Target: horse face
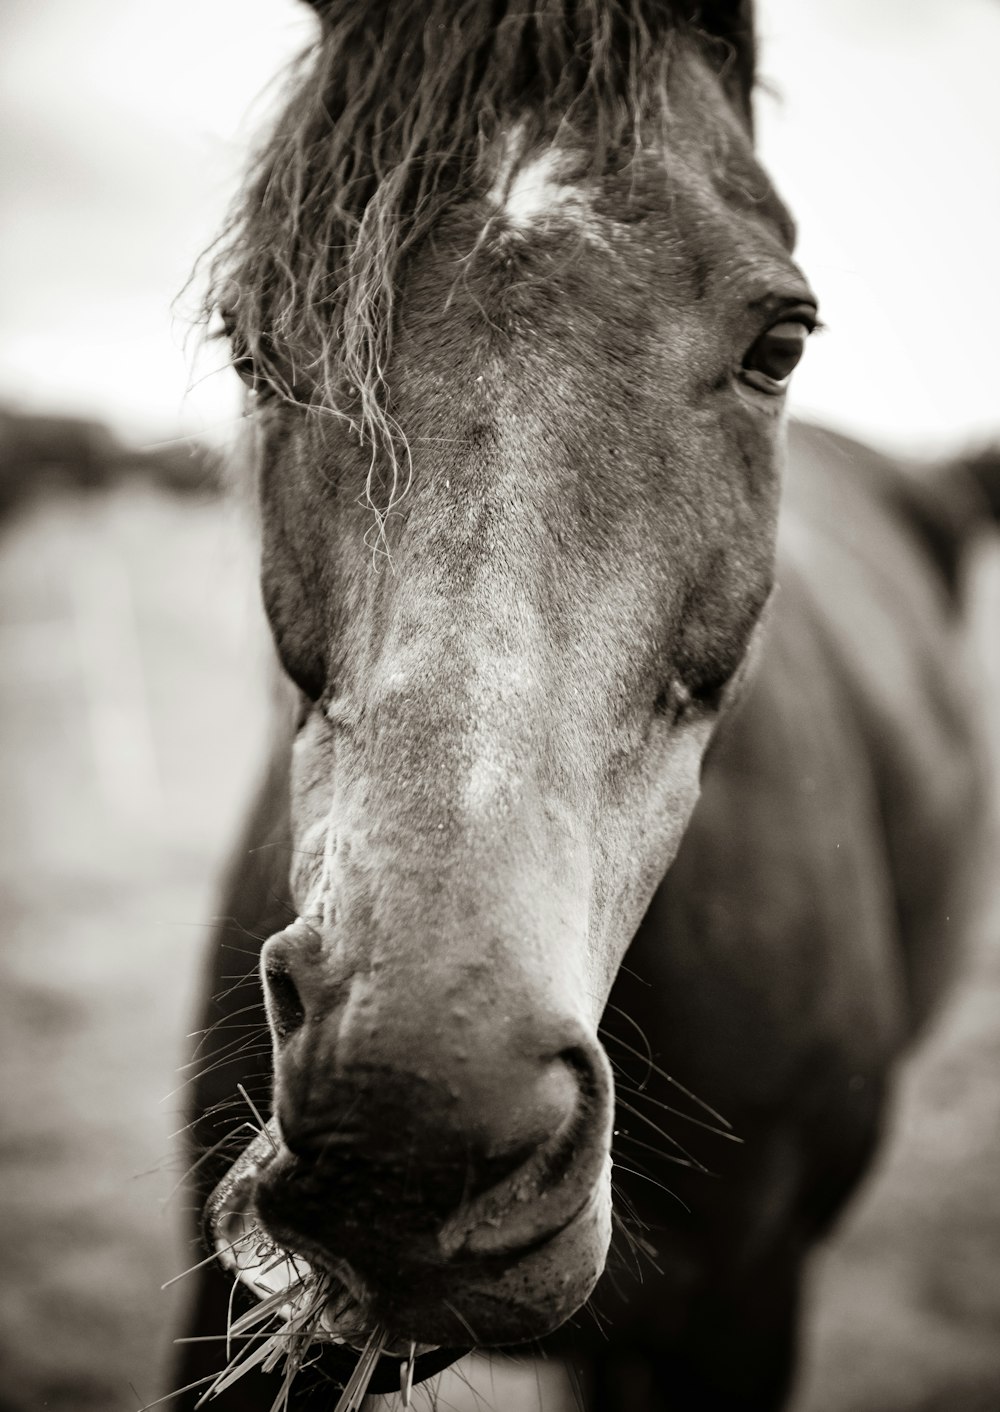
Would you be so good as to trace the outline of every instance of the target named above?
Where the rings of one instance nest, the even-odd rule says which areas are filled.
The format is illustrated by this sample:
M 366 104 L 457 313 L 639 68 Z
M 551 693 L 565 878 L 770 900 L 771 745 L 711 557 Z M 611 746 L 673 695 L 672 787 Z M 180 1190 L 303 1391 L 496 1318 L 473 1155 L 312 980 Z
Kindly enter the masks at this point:
M 371 447 L 342 419 L 261 398 L 263 584 L 277 647 L 304 701 L 293 761 L 293 893 L 300 920 L 264 946 L 262 969 L 275 1050 L 276 1151 L 256 1145 L 225 1189 L 226 1205 L 250 1204 L 275 1238 L 344 1279 L 364 1317 L 426 1344 L 509 1342 L 546 1333 L 584 1302 L 602 1268 L 609 1235 L 611 1080 L 596 1028 L 624 951 L 677 848 L 697 799 L 700 762 L 721 713 L 736 692 L 772 581 L 781 390 L 812 317 L 812 297 L 789 258 L 788 223 L 709 73 L 692 57 L 674 67 L 675 113 L 667 143 L 635 157 L 624 174 L 590 177 L 573 146 L 532 142 L 517 124 L 484 158 L 480 190 L 451 209 L 402 270 L 389 381 L 391 415 L 409 447 L 409 486 L 379 525 Z

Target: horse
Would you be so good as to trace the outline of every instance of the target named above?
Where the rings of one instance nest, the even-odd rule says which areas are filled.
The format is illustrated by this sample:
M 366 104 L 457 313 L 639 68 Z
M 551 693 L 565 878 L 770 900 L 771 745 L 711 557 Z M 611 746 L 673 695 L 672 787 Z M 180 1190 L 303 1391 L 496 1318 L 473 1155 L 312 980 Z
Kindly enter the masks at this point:
M 600 1411 L 780 1409 L 793 1385 L 802 1266 L 872 1161 L 896 1064 L 940 994 L 975 903 L 985 805 L 975 695 L 961 645 L 964 546 L 997 512 L 995 467 L 919 473 L 831 433 L 785 421 L 784 393 L 818 319 L 815 295 L 793 259 L 794 223 L 753 154 L 754 27 L 747 0 L 315 1 L 319 32 L 214 256 L 212 286 L 253 423 L 263 599 L 291 699 L 232 874 L 209 964 L 191 1124 L 209 1238 L 178 1376 L 181 1405 L 245 1409 L 358 1407 L 365 1393 L 409 1388 L 473 1348 L 534 1346 L 581 1369 L 584 1402 Z

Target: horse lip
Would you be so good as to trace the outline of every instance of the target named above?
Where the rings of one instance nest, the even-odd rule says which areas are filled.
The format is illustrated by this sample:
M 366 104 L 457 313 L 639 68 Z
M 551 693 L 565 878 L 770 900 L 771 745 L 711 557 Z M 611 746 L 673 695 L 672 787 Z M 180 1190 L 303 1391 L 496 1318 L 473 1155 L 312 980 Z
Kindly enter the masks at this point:
M 283 1146 L 276 1121 L 273 1117 L 242 1152 L 210 1195 L 205 1210 L 205 1223 L 211 1241 L 217 1249 L 228 1248 L 233 1244 L 232 1227 L 234 1219 L 247 1217 L 252 1212 L 252 1190 L 261 1174 L 281 1154 Z
M 206 1207 L 205 1219 L 210 1241 L 223 1262 L 230 1266 L 259 1300 L 275 1292 L 245 1260 L 245 1250 L 253 1239 L 270 1241 L 288 1253 L 288 1267 L 293 1274 L 301 1274 L 300 1265 L 305 1265 L 305 1274 L 316 1270 L 334 1277 L 361 1305 L 366 1295 L 363 1283 L 346 1261 L 330 1261 L 323 1251 L 290 1246 L 285 1240 L 274 1237 L 264 1225 L 257 1207 L 256 1191 L 260 1181 L 276 1163 L 291 1160 L 294 1164 L 298 1160 L 283 1143 L 276 1120 L 272 1119 L 241 1154 L 211 1195 Z M 270 1283 L 281 1285 L 280 1277 Z
M 604 1265 L 610 1233 L 610 1205 L 602 1182 L 564 1222 L 518 1247 L 505 1246 L 476 1252 L 463 1251 L 461 1256 L 427 1271 L 426 1281 L 414 1281 L 416 1304 L 409 1299 L 405 1283 L 397 1287 L 394 1313 L 401 1326 L 421 1327 L 425 1336 L 446 1345 L 461 1338 L 460 1328 L 471 1334 L 477 1347 L 506 1346 L 545 1337 L 574 1315 L 592 1291 Z
M 335 1278 L 355 1302 L 359 1315 L 367 1303 L 367 1292 L 362 1281 L 345 1261 L 336 1261 L 332 1270 L 328 1260 L 287 1251 L 287 1260 L 276 1265 L 270 1253 L 261 1266 L 258 1249 L 249 1263 L 242 1244 L 271 1237 L 262 1229 L 254 1198 L 254 1187 L 263 1172 L 288 1151 L 280 1144 L 280 1133 L 273 1119 L 268 1125 L 269 1132 L 261 1132 L 245 1150 L 210 1197 L 205 1217 L 216 1254 L 259 1301 L 292 1287 L 298 1279 L 316 1269 Z M 386 1377 L 385 1369 L 415 1355 L 419 1363 L 435 1355 L 433 1365 L 422 1374 L 418 1366 L 416 1382 L 465 1354 L 465 1349 L 441 1350 L 438 1345 L 391 1338 L 384 1344 L 378 1364 L 383 1373 L 378 1380 L 384 1391 L 395 1387 L 398 1377 Z M 361 1353 L 372 1331 L 361 1322 L 339 1329 L 326 1306 L 320 1321 L 323 1333 L 319 1340 L 346 1345 Z M 294 1301 L 290 1294 L 289 1309 Z
M 459 1213 L 442 1227 L 438 1234 L 437 1246 L 445 1260 L 453 1260 L 457 1257 L 490 1258 L 505 1256 L 514 1262 L 543 1248 L 590 1212 L 600 1199 L 603 1185 L 602 1176 L 607 1177 L 611 1160 L 609 1155 L 604 1163 L 605 1171 L 590 1183 L 580 1199 L 567 1210 L 560 1190 L 533 1192 L 527 1200 L 515 1189 L 507 1193 L 508 1199 L 503 1207 L 496 1206 L 495 1193 L 485 1194 L 489 1205 Z M 520 1221 L 511 1214 L 519 1201 L 524 1201 L 524 1216 Z M 554 1209 L 549 1222 L 545 1222 L 545 1206 L 554 1197 Z M 526 1235 L 524 1229 L 527 1223 L 534 1228 Z
M 516 1192 L 510 1192 L 502 1208 L 494 1204 L 458 1213 L 440 1228 L 431 1250 L 425 1248 L 415 1263 L 440 1269 L 501 1258 L 513 1265 L 537 1253 L 593 1210 L 601 1195 L 602 1183 L 599 1177 L 569 1210 L 559 1208 L 558 1193 L 534 1192 L 527 1201 Z M 210 1197 L 206 1209 L 206 1223 L 216 1251 L 223 1255 L 259 1224 L 253 1193 L 260 1179 L 282 1160 L 298 1165 L 300 1159 L 285 1145 L 274 1117 L 240 1155 Z M 300 1249 L 300 1257 L 343 1280 L 349 1269 L 343 1261 L 331 1261 L 324 1251 Z M 544 1207 L 554 1193 L 557 1198 L 551 1220 L 546 1224 Z M 512 1219 L 512 1210 L 524 1200 L 524 1219 Z M 543 1217 L 539 1229 L 539 1206 Z

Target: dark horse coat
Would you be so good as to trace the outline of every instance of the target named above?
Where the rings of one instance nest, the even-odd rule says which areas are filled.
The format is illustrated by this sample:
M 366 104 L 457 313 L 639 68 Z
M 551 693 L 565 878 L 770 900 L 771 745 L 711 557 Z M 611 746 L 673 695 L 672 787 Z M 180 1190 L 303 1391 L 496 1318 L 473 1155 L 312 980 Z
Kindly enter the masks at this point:
M 600 1410 L 777 1408 L 791 1380 L 802 1256 L 828 1226 L 870 1160 L 895 1059 L 926 1015 L 951 966 L 978 889 L 983 806 L 974 696 L 962 654 L 962 555 L 975 524 L 996 510 L 996 466 L 917 475 L 853 443 L 813 428 L 792 426 L 779 542 L 778 587 L 752 684 L 706 757 L 700 800 L 682 844 L 630 948 L 606 1011 L 602 1036 L 618 1074 L 614 1177 L 622 1230 L 593 1301 L 602 1334 L 583 1312 L 543 1345 L 574 1358 Z M 279 741 L 231 877 L 206 979 L 202 1073 L 193 1086 L 201 1194 L 223 1174 L 235 1147 L 210 1148 L 248 1113 L 233 1104 L 238 1082 L 266 1106 L 271 1059 L 255 972 L 260 941 L 288 922 L 287 737 Z M 231 1282 L 210 1267 L 202 1271 L 191 1333 L 217 1334 L 224 1329 Z M 330 1352 L 297 1386 L 292 1406 L 333 1407 L 345 1364 Z M 209 1405 L 232 1411 L 270 1408 L 279 1380 L 252 1374 Z M 191 1382 L 219 1369 L 219 1344 L 189 1343 L 177 1381 Z M 726 1128 L 685 1090 L 725 1116 Z

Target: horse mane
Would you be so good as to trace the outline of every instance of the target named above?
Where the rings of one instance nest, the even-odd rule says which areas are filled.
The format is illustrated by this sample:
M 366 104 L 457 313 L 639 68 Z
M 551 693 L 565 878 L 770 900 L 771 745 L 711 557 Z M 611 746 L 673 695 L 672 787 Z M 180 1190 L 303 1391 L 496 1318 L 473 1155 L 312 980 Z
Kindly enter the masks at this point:
M 372 453 L 366 496 L 382 522 L 408 483 L 409 450 L 392 416 L 386 376 L 400 263 L 476 178 L 486 152 L 515 121 L 526 125 L 525 152 L 533 139 L 561 131 L 585 130 L 592 168 L 601 168 L 612 153 L 629 157 L 641 143 L 642 130 L 667 116 L 667 65 L 678 26 L 690 20 L 683 7 L 657 0 L 435 0 L 398 6 L 390 0 L 322 0 L 320 38 L 293 67 L 287 104 L 256 159 L 249 181 L 212 253 L 207 309 L 221 308 L 232 336 L 234 360 L 249 359 L 257 378 L 284 398 L 348 420 Z M 382 479 L 382 508 L 375 507 L 373 480 Z

